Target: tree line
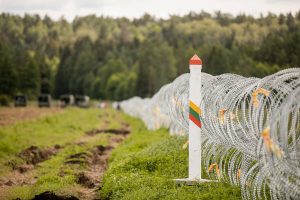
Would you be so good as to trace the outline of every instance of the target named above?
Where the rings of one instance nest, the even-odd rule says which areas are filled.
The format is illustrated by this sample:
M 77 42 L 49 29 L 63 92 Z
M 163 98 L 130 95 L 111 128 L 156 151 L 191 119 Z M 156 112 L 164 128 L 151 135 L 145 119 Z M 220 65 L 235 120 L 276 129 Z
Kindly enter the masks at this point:
M 199 13 L 192 12 L 184 16 L 171 15 L 169 19 L 159 19 L 147 14 L 137 19 L 115 18 L 91 15 L 83 17 L 76 17 L 71 23 L 62 18 L 56 22 L 47 16 L 42 18 L 38 15 L 27 15 L 21 16 L 4 13 L 0 14 L 0 95 L 12 96 L 19 93 L 25 94 L 31 98 L 35 97 L 40 93 L 49 93 L 56 97 L 65 94 L 82 94 L 99 99 L 121 100 L 136 95 L 148 97 L 154 94 L 163 85 L 171 81 L 182 73 L 188 72 L 188 60 L 196 52 L 203 60 L 203 71 L 215 75 L 225 73 L 234 73 L 246 76 L 262 77 L 284 68 L 300 66 L 300 11 L 294 15 L 290 13 L 277 15 L 271 13 L 257 18 L 243 14 L 235 16 L 219 12 L 212 14 L 203 11 Z

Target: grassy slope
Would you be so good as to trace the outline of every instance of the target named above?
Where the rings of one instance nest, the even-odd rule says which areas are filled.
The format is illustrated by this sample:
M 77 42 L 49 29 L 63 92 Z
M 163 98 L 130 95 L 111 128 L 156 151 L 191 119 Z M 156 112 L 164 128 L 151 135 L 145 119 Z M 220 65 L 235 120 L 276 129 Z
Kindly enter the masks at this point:
M 101 134 L 91 137 L 85 137 L 85 131 L 103 127 L 104 119 L 112 122 L 106 128 L 119 128 L 120 124 L 115 122 L 113 115 L 117 112 L 110 110 L 103 112 L 96 109 L 80 109 L 72 108 L 66 110 L 62 113 L 33 121 L 29 122 L 19 123 L 13 126 L 5 127 L 0 130 L 0 179 L 12 170 L 5 163 L 9 160 L 15 160 L 24 162 L 18 158 L 17 153 L 33 144 L 39 147 L 50 147 L 56 144 L 65 146 L 58 154 L 39 164 L 39 166 L 30 172 L 34 176 L 38 177 L 37 181 L 34 185 L 16 186 L 11 187 L 4 193 L 0 194 L 0 199 L 15 199 L 13 198 L 29 199 L 42 192 L 47 191 L 54 191 L 55 193 L 64 195 L 69 194 L 77 196 L 74 191 L 82 186 L 77 184 L 75 175 L 86 166 L 81 165 L 69 166 L 64 163 L 66 158 L 70 155 L 75 153 L 84 152 L 96 145 L 107 145 L 110 134 Z M 82 145 L 74 145 L 74 142 L 79 141 L 84 137 L 86 143 Z M 64 176 L 57 175 L 63 171 Z M 123 120 L 122 117 L 118 120 Z
M 98 192 L 101 199 L 210 199 L 231 199 L 241 199 L 240 191 L 239 187 L 220 182 L 216 183 L 207 183 L 194 186 L 177 186 L 172 179 L 177 178 L 183 178 L 187 177 L 187 150 L 182 150 L 182 146 L 187 139 L 183 137 L 175 137 L 169 136 L 168 131 L 163 129 L 156 131 L 148 131 L 139 120 L 127 117 L 127 121 L 132 125 L 133 129 L 132 133 L 118 148 L 113 151 L 110 166 L 104 177 L 102 189 Z
M 181 150 L 182 145 L 187 139 L 183 137 L 173 137 L 169 136 L 168 131 L 163 129 L 158 131 L 148 131 L 144 126 L 140 120 L 134 119 L 112 110 L 101 112 L 95 109 L 89 109 L 85 110 L 72 108 L 55 115 L 29 122 L 19 123 L 13 126 L 1 128 L 0 133 L 0 177 L 11 170 L 5 163 L 9 160 L 18 160 L 17 153 L 31 145 L 35 145 L 41 147 L 50 147 L 56 144 L 64 145 L 65 146 L 57 155 L 46 161 L 39 164 L 40 166 L 29 172 L 38 177 L 36 184 L 31 185 L 11 187 L 9 191 L 5 194 L 5 199 L 10 199 L 19 197 L 22 199 L 27 199 L 31 198 L 35 195 L 47 190 L 51 190 L 58 194 L 72 194 L 78 196 L 73 192 L 80 186 L 75 183 L 75 174 L 86 166 L 69 167 L 64 164 L 66 157 L 71 154 L 86 151 L 92 147 L 99 144 L 107 145 L 109 134 L 100 134 L 91 138 L 83 145 L 72 145 L 73 142 L 79 140 L 84 136 L 84 132 L 96 128 L 100 128 L 105 125 L 100 122 L 104 119 L 110 121 L 108 128 L 119 128 L 121 122 L 125 122 L 130 123 L 133 132 L 113 153 L 110 167 L 105 176 L 102 189 L 99 193 L 100 199 L 241 199 L 239 188 L 223 183 L 210 183 L 191 187 L 185 186 L 176 186 L 171 178 L 183 178 L 187 176 L 187 150 Z M 63 168 L 65 176 L 61 177 L 58 175 Z M 119 116 L 117 120 L 115 116 Z
M 0 176 L 8 171 L 8 167 L 5 167 L 5 163 L 23 149 L 27 148 L 32 145 L 35 145 L 42 148 L 45 147 L 50 147 L 56 144 L 63 145 L 68 142 L 73 141 L 79 138 L 84 135 L 84 131 L 86 131 L 94 128 L 98 128 L 99 124 L 99 118 L 96 116 L 100 114 L 99 110 L 92 109 L 84 110 L 72 108 L 61 113 L 32 121 L 28 122 L 22 122 L 12 126 L 5 127 L 1 127 L 0 132 L 0 166 L 1 164 L 0 172 Z

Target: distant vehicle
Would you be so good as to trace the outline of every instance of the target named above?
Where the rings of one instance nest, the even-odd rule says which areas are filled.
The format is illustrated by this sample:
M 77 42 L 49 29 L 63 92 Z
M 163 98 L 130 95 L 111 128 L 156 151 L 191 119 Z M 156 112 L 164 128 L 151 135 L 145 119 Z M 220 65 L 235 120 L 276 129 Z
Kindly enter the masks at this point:
M 73 95 L 61 95 L 60 98 L 60 106 L 63 107 L 74 105 L 75 101 L 75 99 Z
M 14 99 L 15 100 L 14 102 L 14 106 L 17 107 L 26 107 L 27 105 L 27 97 L 24 95 L 16 95 Z
M 41 107 L 51 107 L 51 95 L 47 94 L 40 94 L 38 97 L 38 106 Z
M 82 107 L 85 108 L 89 107 L 89 103 L 90 99 L 88 96 L 82 95 L 76 95 L 75 98 L 75 103 L 78 107 Z

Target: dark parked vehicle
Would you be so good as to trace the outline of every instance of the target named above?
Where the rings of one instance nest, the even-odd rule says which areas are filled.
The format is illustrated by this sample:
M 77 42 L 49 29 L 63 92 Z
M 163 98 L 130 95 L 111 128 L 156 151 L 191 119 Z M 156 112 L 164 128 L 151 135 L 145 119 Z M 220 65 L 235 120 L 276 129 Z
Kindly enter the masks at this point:
M 27 105 L 27 97 L 24 95 L 16 95 L 14 99 L 15 100 L 14 102 L 14 106 L 17 107 L 26 107 Z
M 73 95 L 61 95 L 60 98 L 60 106 L 63 107 L 74 105 L 75 99 Z
M 89 107 L 89 103 L 90 99 L 88 96 L 82 95 L 77 95 L 75 98 L 75 104 L 79 107 L 85 107 L 83 108 Z
M 51 107 L 51 95 L 47 94 L 40 94 L 38 97 L 38 106 L 41 107 Z

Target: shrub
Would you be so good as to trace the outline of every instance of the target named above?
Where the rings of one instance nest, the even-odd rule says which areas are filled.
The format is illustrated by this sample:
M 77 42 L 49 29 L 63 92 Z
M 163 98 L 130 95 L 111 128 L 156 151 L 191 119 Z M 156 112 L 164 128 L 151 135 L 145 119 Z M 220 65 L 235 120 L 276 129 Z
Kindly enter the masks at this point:
M 0 95 L 0 106 L 9 106 L 9 104 L 11 100 L 9 96 L 5 95 Z

